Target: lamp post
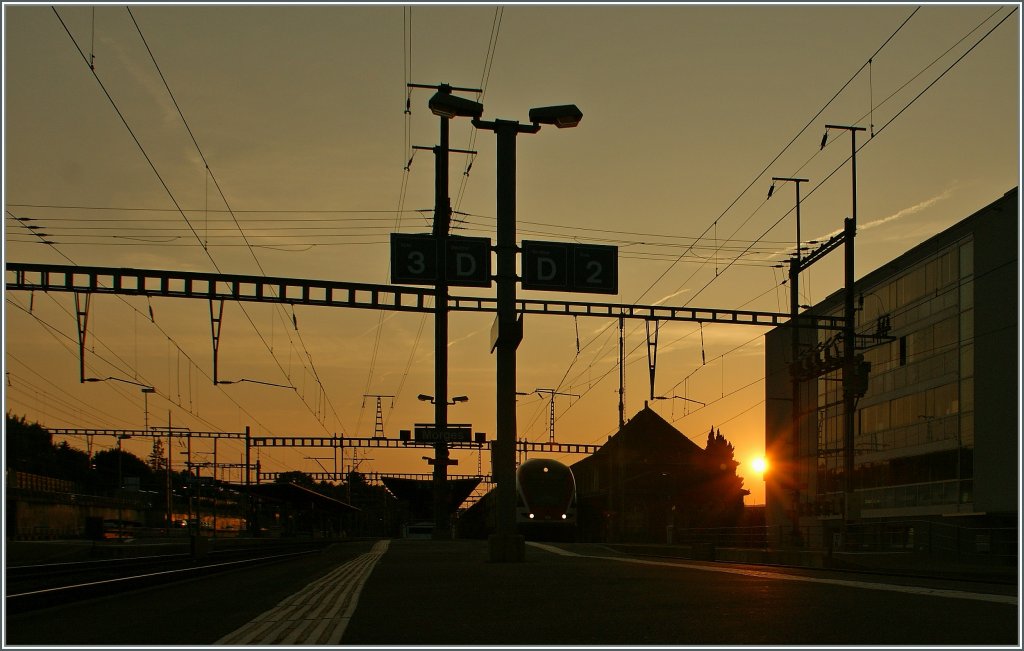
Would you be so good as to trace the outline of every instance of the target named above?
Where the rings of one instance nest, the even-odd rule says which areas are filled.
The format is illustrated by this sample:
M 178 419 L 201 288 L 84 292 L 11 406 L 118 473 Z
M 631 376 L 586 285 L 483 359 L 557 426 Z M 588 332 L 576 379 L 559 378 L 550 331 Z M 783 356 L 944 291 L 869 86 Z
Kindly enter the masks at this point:
M 857 398 L 853 374 L 856 366 L 855 338 L 854 279 L 854 241 L 856 233 L 857 218 L 856 133 L 867 129 L 854 126 L 826 125 L 826 130 L 821 143 L 822 150 L 827 142 L 828 129 L 849 130 L 851 137 L 852 199 L 852 217 L 844 221 L 844 264 L 845 270 L 844 317 L 843 338 L 844 342 L 842 372 L 844 407 L 843 415 L 844 429 L 844 503 L 843 525 L 844 534 L 852 515 L 853 477 L 854 465 L 853 459 L 855 410 Z
M 435 533 L 437 531 L 439 524 L 443 522 L 445 526 L 440 535 L 435 534 L 434 538 L 443 538 L 450 537 L 450 524 L 449 513 L 450 501 L 447 480 L 447 467 L 449 463 L 448 447 L 445 433 L 447 426 L 447 421 L 445 431 L 435 426 L 437 437 L 435 444 L 435 458 L 422 457 L 426 460 L 433 461 L 434 496 Z M 447 401 L 438 401 L 433 396 L 425 394 L 418 394 L 417 399 L 422 401 L 429 402 L 436 407 L 439 402 L 445 407 L 470 400 L 467 396 L 456 396 Z M 443 456 L 436 453 L 439 449 L 443 450 Z M 442 470 L 438 472 L 438 467 L 443 465 Z
M 448 368 L 448 293 L 446 253 L 451 211 L 450 199 L 448 195 L 449 165 L 449 121 L 456 117 L 469 117 L 477 120 L 483 113 L 483 104 L 453 95 L 451 91 L 483 92 L 479 89 L 453 87 L 447 84 L 431 85 L 408 84 L 410 87 L 433 88 L 436 92 L 427 103 L 432 113 L 440 118 L 440 144 L 434 148 L 436 165 L 434 222 L 432 232 L 436 243 L 435 324 L 435 396 L 446 396 Z M 447 428 L 447 401 L 441 400 L 435 403 L 435 429 L 440 434 L 434 446 L 436 463 L 433 470 L 434 492 L 434 539 L 451 538 L 451 529 L 447 511 L 447 475 L 448 447 L 443 435 Z
M 141 391 L 144 397 L 144 430 L 148 432 L 148 395 L 154 393 L 155 393 L 155 388 L 150 386 L 141 387 Z
M 496 533 L 489 539 L 490 560 L 497 562 L 521 562 L 525 554 L 524 538 L 516 533 L 515 517 L 516 375 L 516 352 L 522 333 L 515 314 L 516 292 L 516 136 L 521 133 L 537 133 L 543 124 L 552 124 L 560 128 L 575 127 L 582 118 L 582 113 L 574 104 L 531 109 L 529 113 L 530 125 L 523 125 L 516 121 L 498 120 L 486 122 L 477 118 L 473 120 L 474 127 L 495 131 L 497 142 L 496 203 L 497 237 L 496 247 L 497 261 L 496 293 L 498 332 L 496 347 L 496 437 L 492 450 L 492 473 L 497 483 Z

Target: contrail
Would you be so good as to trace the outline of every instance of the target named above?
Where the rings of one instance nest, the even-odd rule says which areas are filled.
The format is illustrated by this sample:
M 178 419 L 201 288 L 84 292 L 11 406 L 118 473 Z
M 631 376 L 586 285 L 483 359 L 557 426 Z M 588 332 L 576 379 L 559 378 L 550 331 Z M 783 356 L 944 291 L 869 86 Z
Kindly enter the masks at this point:
M 898 219 L 906 216 L 915 214 L 931 207 L 938 202 L 948 198 L 953 194 L 953 188 L 946 190 L 937 196 L 901 210 L 891 215 L 872 221 L 858 225 L 858 230 L 867 230 Z M 821 241 L 826 240 L 843 232 L 843 229 L 839 229 L 822 236 L 814 239 Z

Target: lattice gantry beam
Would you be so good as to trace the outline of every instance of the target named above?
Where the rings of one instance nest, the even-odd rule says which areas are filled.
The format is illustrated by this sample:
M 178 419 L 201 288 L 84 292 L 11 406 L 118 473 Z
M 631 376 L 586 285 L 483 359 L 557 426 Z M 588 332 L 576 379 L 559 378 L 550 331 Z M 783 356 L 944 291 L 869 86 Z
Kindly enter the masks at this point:
M 175 429 L 159 429 L 153 428 L 148 430 L 134 429 L 101 429 L 79 428 L 46 428 L 50 434 L 56 436 L 110 436 L 123 438 L 138 437 L 155 437 L 160 438 L 169 436 L 177 438 L 221 438 L 246 439 L 246 432 L 240 432 L 191 431 Z
M 78 293 L 100 293 L 258 302 L 267 302 L 420 312 L 433 311 L 426 301 L 434 295 L 432 289 L 314 280 L 191 272 L 54 265 L 8 262 L 6 266 L 6 285 L 8 290 L 70 291 Z
M 783 324 L 789 320 L 790 314 L 709 308 L 701 308 L 580 302 L 575 301 L 527 300 L 519 299 L 515 310 L 520 313 L 588 317 L 639 319 L 650 321 L 678 321 L 734 324 L 771 327 Z M 449 303 L 450 311 L 473 311 L 496 312 L 496 299 L 452 296 Z M 803 318 L 808 321 L 817 321 L 818 327 L 824 329 L 839 329 L 843 320 L 839 317 L 807 315 Z
M 432 480 L 433 475 L 429 473 L 392 473 L 378 472 L 366 473 L 358 472 L 361 478 L 370 484 L 381 484 L 383 478 L 417 479 L 427 481 Z M 316 481 L 337 481 L 344 480 L 348 472 L 339 471 L 338 473 L 328 472 L 308 472 L 302 473 Z M 489 484 L 493 483 L 491 475 L 453 475 L 449 474 L 447 478 L 452 480 L 465 479 L 480 479 L 482 484 Z M 287 473 L 278 471 L 259 472 L 259 481 L 275 481 L 282 475 Z
M 254 437 L 250 440 L 252 447 L 321 447 L 354 448 L 415 448 L 434 447 L 434 442 L 421 442 L 408 440 L 381 438 L 319 437 L 286 436 L 282 437 Z M 477 449 L 489 446 L 489 442 L 468 442 L 453 441 L 448 443 L 449 448 Z
M 551 452 L 569 454 L 583 454 L 588 455 L 596 453 L 601 447 L 600 445 L 590 444 L 582 444 L 542 442 L 518 441 L 516 445 L 517 451 L 528 452 Z
M 433 289 L 343 282 L 205 273 L 38 264 L 7 262 L 6 267 L 6 290 L 67 291 L 81 293 L 100 293 L 280 303 L 416 312 L 433 312 L 433 307 L 426 304 L 434 295 Z M 773 327 L 788 322 L 790 314 L 741 310 L 519 299 L 515 310 L 522 314 L 536 314 L 712 323 Z M 496 298 L 449 296 L 450 311 L 497 312 Z M 800 326 L 829 330 L 841 330 L 845 318 L 838 316 L 804 314 L 800 318 Z

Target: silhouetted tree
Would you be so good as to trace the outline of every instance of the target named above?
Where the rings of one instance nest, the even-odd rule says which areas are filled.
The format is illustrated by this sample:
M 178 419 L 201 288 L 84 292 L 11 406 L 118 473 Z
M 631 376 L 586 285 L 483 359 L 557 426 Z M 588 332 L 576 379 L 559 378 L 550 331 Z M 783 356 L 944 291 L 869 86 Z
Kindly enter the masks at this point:
M 293 483 L 306 488 L 312 489 L 316 489 L 316 481 L 308 474 L 301 471 L 290 471 L 279 474 L 274 483 L 283 484 Z
M 702 504 L 702 517 L 705 526 L 736 526 L 743 511 L 743 497 L 750 492 L 743 488 L 743 478 L 737 475 L 738 462 L 734 460 L 734 446 L 718 431 L 711 427 L 704 453 L 704 486 Z
M 83 487 L 90 487 L 93 482 L 93 475 L 88 454 L 70 446 L 65 440 L 54 447 L 54 477 L 71 481 Z
M 164 448 L 163 443 L 160 437 L 154 437 L 151 453 L 148 458 L 148 463 L 151 470 L 155 473 L 165 472 L 167 467 L 167 460 Z
M 152 471 L 145 461 L 126 451 L 115 448 L 96 453 L 93 457 L 93 466 L 99 487 L 106 489 L 117 489 L 118 475 L 118 455 L 121 454 L 121 464 L 120 473 L 123 481 L 125 477 L 139 477 L 141 486 L 150 487 L 154 485 Z
M 30 423 L 22 416 L 16 416 L 7 411 L 5 419 L 6 465 L 10 468 L 25 472 L 43 475 L 52 475 L 54 471 L 54 450 L 51 433 L 37 423 Z

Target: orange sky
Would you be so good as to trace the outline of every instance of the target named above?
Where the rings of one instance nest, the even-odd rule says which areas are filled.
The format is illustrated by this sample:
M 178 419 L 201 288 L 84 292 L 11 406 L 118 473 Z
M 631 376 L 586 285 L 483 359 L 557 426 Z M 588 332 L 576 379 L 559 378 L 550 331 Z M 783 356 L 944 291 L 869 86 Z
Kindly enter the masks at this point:
M 850 211 L 849 135 L 835 131 L 819 152 L 824 124 L 857 124 L 870 130 L 858 135 L 858 277 L 979 209 L 1020 183 L 1020 14 L 1010 5 L 689 6 L 222 6 L 60 6 L 4 5 L 5 261 L 200 271 L 388 283 L 388 233 L 430 231 L 435 168 L 431 153 L 410 148 L 436 145 L 438 122 L 425 107 L 431 91 L 406 91 L 406 82 L 483 87 L 484 118 L 525 120 L 530 107 L 575 102 L 585 114 L 579 128 L 519 136 L 518 215 L 520 239 L 594 242 L 619 246 L 619 296 L 519 292 L 525 298 L 789 311 L 780 262 L 794 249 L 793 185 L 782 185 L 766 200 L 771 176 L 803 176 L 802 239 L 820 239 L 841 228 Z M 209 308 L 205 301 L 96 296 L 89 315 L 88 374 L 150 384 L 149 423 L 238 432 L 248 424 L 256 435 L 372 436 L 376 394 L 396 394 L 383 402 L 386 435 L 434 418 L 417 393 L 434 394 L 432 318 L 411 314 L 257 304 L 226 304 L 220 347 L 220 377 L 295 386 L 295 390 L 251 382 L 213 387 Z M 668 322 L 661 327 L 656 392 L 691 398 L 653 403 L 658 412 L 701 446 L 712 425 L 734 443 L 752 503 L 763 502 L 763 484 L 749 465 L 764 450 L 762 328 Z M 145 409 L 140 388 L 123 382 L 79 383 L 73 296 L 8 292 L 5 303 L 5 408 L 53 427 L 142 427 Z M 526 316 L 517 389 L 557 388 L 556 413 L 557 441 L 600 444 L 617 428 L 617 325 L 609 319 Z M 492 315 L 465 313 L 450 318 L 450 393 L 471 399 L 450 409 L 449 419 L 494 435 L 494 361 L 488 350 Z M 450 144 L 478 155 L 452 155 L 450 191 L 459 234 L 495 237 L 494 136 L 455 119 Z M 650 394 L 643 323 L 627 323 L 626 414 L 636 414 Z M 419 451 L 362 450 L 360 470 L 428 473 Z M 318 448 L 261 450 L 265 470 L 334 468 Z M 841 286 L 841 260 L 826 259 L 802 278 L 805 303 L 815 303 Z M 548 440 L 548 399 L 536 394 L 519 398 L 520 437 Z M 458 451 L 456 473 L 476 473 L 477 455 Z M 222 442 L 220 459 L 238 460 L 240 447 Z M 132 439 L 125 448 L 145 457 L 147 443 Z M 492 296 L 493 289 L 459 289 L 462 295 Z

